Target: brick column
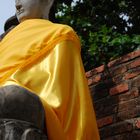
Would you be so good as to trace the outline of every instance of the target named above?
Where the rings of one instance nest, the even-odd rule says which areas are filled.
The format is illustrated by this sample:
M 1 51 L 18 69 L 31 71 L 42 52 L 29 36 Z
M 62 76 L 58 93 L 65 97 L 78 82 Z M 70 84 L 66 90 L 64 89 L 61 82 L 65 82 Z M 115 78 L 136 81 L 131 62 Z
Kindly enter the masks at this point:
M 100 135 L 102 140 L 140 140 L 140 85 L 140 50 L 138 50 L 113 61 L 109 62 L 106 67 L 103 65 L 99 67 L 87 72 L 86 75 L 88 79 L 88 82 L 91 93 L 91 95 L 93 99 L 93 103 L 95 108 L 98 126 L 99 127 Z

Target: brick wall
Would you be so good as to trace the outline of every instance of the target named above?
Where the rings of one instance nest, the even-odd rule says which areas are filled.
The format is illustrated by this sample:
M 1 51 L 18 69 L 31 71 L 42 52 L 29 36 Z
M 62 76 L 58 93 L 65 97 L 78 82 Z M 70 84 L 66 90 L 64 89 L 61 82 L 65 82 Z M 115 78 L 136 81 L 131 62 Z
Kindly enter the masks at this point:
M 86 75 L 88 79 L 89 89 L 90 87 L 92 97 L 94 101 L 94 105 L 96 113 L 97 121 L 100 133 L 101 139 L 104 140 L 140 140 L 140 50 L 138 50 L 113 61 L 109 62 L 107 66 L 103 65 L 90 71 L 86 73 Z

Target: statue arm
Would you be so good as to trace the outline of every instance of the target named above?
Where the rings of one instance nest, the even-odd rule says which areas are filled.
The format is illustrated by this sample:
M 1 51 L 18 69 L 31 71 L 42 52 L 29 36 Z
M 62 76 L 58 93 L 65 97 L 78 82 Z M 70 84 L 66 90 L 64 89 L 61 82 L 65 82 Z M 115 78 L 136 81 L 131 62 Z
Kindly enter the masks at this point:
M 47 114 L 47 129 L 51 131 L 47 134 L 49 134 L 56 139 L 56 137 L 54 137 L 54 130 L 57 135 L 57 133 L 54 128 L 54 125 L 58 124 L 59 132 L 59 134 L 63 135 L 65 138 L 63 139 L 68 139 L 65 137 L 71 137 L 71 139 L 89 140 L 96 139 L 94 140 L 99 140 L 99 136 L 97 127 L 96 122 L 96 118 L 94 112 L 94 111 L 87 84 L 87 80 L 85 77 L 85 72 L 83 66 L 79 49 L 73 41 L 71 41 L 65 40 L 67 41 L 63 41 L 56 45 L 53 51 L 50 55 L 49 57 L 49 61 L 45 61 L 49 66 L 49 67 L 48 71 L 51 72 L 51 76 L 47 82 L 48 86 L 45 86 L 49 89 L 46 89 L 47 97 L 43 91 L 42 96 L 49 106 L 51 106 L 52 110 L 55 114 L 55 116 L 52 120 L 57 120 L 57 122 L 52 125 L 49 121 L 52 117 Z
M 17 71 L 12 75 L 11 80 L 5 84 L 14 84 L 14 82 L 19 85 L 28 89 L 39 96 L 44 106 L 46 117 L 46 123 L 47 133 L 50 139 L 55 139 L 66 140 L 68 136 L 72 139 L 77 139 L 84 140 L 87 138 L 91 140 L 95 137 L 95 140 L 99 140 L 98 129 L 97 130 L 96 120 L 92 103 L 90 96 L 86 78 L 85 77 L 85 73 L 82 62 L 79 49 L 74 41 L 70 40 L 66 40 L 59 43 L 58 42 L 55 46 L 42 60 L 32 66 L 31 65 Z

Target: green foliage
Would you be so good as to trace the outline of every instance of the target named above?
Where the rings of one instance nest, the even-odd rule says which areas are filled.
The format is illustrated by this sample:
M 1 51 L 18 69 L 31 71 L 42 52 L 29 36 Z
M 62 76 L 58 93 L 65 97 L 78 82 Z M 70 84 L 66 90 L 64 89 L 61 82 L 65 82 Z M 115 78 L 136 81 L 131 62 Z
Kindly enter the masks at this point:
M 114 59 L 125 54 L 130 52 L 136 49 L 140 44 L 140 35 L 132 35 L 132 36 L 125 34 L 121 34 L 117 32 L 114 32 L 110 29 L 112 28 L 108 28 L 104 25 L 102 26 L 101 26 L 100 30 L 96 32 L 89 32 L 89 41 L 88 39 L 89 45 L 89 54 L 95 59 L 91 59 L 92 63 L 94 64 L 95 61 L 99 65 L 108 63 L 109 61 Z
M 109 61 L 130 52 L 140 47 L 140 29 L 139 25 L 140 21 L 140 15 L 139 0 L 97 0 L 79 0 L 75 3 L 72 4 L 73 0 L 57 0 L 54 7 L 55 7 L 56 19 L 61 23 L 67 24 L 72 26 L 79 36 L 81 40 L 82 46 L 82 57 L 84 64 L 86 70 L 96 67 L 102 64 L 106 64 Z

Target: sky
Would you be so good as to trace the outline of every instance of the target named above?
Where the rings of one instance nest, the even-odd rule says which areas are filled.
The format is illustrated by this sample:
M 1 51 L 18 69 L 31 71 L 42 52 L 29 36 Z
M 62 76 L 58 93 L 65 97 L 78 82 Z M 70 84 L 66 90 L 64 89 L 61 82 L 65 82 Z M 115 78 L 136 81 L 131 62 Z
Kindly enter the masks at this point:
M 4 29 L 2 28 L 4 28 L 4 24 L 7 19 L 15 14 L 15 4 L 14 0 L 1 0 L 0 7 L 0 34 L 2 34 Z
M 3 27 L 4 29 L 4 24 L 7 19 L 12 16 L 15 15 L 15 0 L 1 0 L 0 7 L 0 33 L 1 35 L 4 31 L 4 30 Z M 74 0 L 74 3 L 77 1 L 79 0 Z

